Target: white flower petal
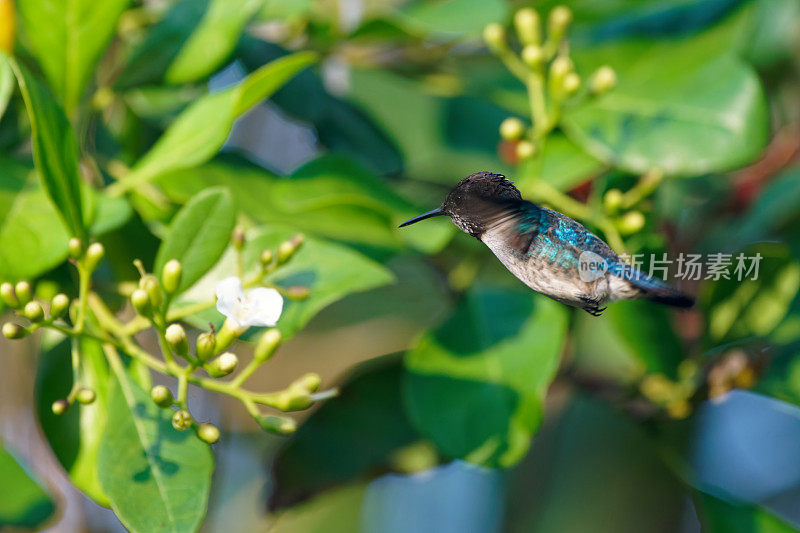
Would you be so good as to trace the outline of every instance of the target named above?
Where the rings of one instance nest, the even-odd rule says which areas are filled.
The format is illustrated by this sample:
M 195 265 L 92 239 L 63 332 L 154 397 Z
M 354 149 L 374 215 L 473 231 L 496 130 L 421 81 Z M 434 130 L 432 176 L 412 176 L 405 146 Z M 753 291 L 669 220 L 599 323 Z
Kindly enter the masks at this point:
M 261 287 L 249 290 L 246 296 L 245 311 L 242 315 L 240 320 L 244 325 L 255 326 L 274 326 L 277 322 L 281 315 L 283 306 L 283 298 L 277 290 L 270 288 L 265 288 Z
M 217 302 L 216 307 L 218 311 L 227 317 L 235 321 L 239 321 L 245 301 L 241 280 L 237 277 L 229 277 L 222 280 L 217 284 L 216 289 Z

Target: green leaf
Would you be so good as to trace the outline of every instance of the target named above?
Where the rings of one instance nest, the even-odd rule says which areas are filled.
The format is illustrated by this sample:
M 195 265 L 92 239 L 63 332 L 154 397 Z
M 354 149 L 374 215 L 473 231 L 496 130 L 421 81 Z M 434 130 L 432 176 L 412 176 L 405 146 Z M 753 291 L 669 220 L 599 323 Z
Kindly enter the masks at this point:
M 411 32 L 424 35 L 433 34 L 448 38 L 470 35 L 475 36 L 490 22 L 501 22 L 505 20 L 508 14 L 508 4 L 502 0 L 441 0 L 436 2 L 420 1 L 412 2 L 403 7 L 397 14 L 399 22 Z
M 0 118 L 2 118 L 13 92 L 14 86 L 14 76 L 10 64 L 6 61 L 0 60 Z
M 165 264 L 172 259 L 178 259 L 183 267 L 180 285 L 178 291 L 182 291 L 191 286 L 216 264 L 228 245 L 236 219 L 233 200 L 229 191 L 223 188 L 212 188 L 204 191 L 192 198 L 176 215 L 157 253 L 154 271 L 160 274 Z
M 71 234 L 84 240 L 86 239 L 78 164 L 79 157 L 77 144 L 72 128 L 63 111 L 44 86 L 37 81 L 25 67 L 13 61 L 0 57 L 0 61 L 9 61 L 15 73 L 31 121 L 34 161 L 48 195 L 56 206 Z
M 110 499 L 111 505 L 121 522 L 132 532 L 145 533 L 179 533 L 196 531 L 205 515 L 213 468 L 213 456 L 209 446 L 201 441 L 192 431 L 179 432 L 171 426 L 171 411 L 156 407 L 150 397 L 121 369 L 111 390 L 108 405 L 108 420 L 99 450 L 98 465 L 101 485 Z
M 645 46 L 640 41 L 597 47 L 576 57 L 577 71 L 589 73 L 610 58 L 619 80 L 618 86 L 604 95 L 590 99 L 564 112 L 563 126 L 570 139 L 596 158 L 629 172 L 642 173 L 656 167 L 669 175 L 693 176 L 737 168 L 755 159 L 766 144 L 768 133 L 768 114 L 762 87 L 754 71 L 727 50 L 727 43 L 713 35 L 702 35 L 693 39 L 676 42 L 661 42 Z
M 97 465 L 100 444 L 107 417 L 107 405 L 109 382 L 109 371 L 100 344 L 85 338 L 81 343 L 81 364 L 79 372 L 82 386 L 91 388 L 96 394 L 96 401 L 88 405 L 75 404 L 63 415 L 53 415 L 51 408 L 52 403 L 67 396 L 73 386 L 69 342 L 63 341 L 42 352 L 37 374 L 35 391 L 36 407 L 41 427 L 56 457 L 69 475 L 73 484 L 100 505 L 109 506 L 109 501 L 100 484 Z
M 404 158 L 406 174 L 414 178 L 451 185 L 460 179 L 480 169 L 489 169 L 511 176 L 508 166 L 499 160 L 496 148 L 499 137 L 495 124 L 498 120 L 495 112 L 487 117 L 480 106 L 462 106 L 455 108 L 462 112 L 470 111 L 472 124 L 480 124 L 482 128 L 492 128 L 491 135 L 480 135 L 484 143 L 479 146 L 452 146 L 452 134 L 448 139 L 448 130 L 452 133 L 455 128 L 447 125 L 452 121 L 454 108 L 449 98 L 438 96 L 427 86 L 385 70 L 360 70 L 352 71 L 352 98 L 380 127 L 391 135 L 399 147 Z M 396 105 L 386 105 L 393 101 Z
M 27 471 L 25 467 L 10 453 L 0 444 L 0 491 L 4 495 L 0 500 L 0 527 L 20 527 L 37 529 L 52 516 L 55 510 L 55 505 L 49 494 L 42 487 Z
M 484 465 L 506 467 L 518 462 L 528 449 L 531 437 L 542 421 L 544 396 L 558 366 L 567 326 L 567 312 L 562 305 L 527 292 L 482 288 L 469 292 L 454 314 L 439 328 L 423 337 L 417 346 L 406 354 L 407 377 L 404 386 L 404 399 L 410 418 L 419 431 L 432 440 L 444 454 Z
M 704 492 L 695 491 L 693 495 L 694 504 L 703 527 L 703 531 L 709 533 L 795 533 L 798 529 L 761 507 L 756 505 L 733 503 Z
M 385 248 L 401 248 L 404 242 L 429 253 L 439 250 L 445 245 L 453 234 L 453 228 L 449 221 L 433 221 L 426 227 L 397 228 L 399 223 L 426 210 L 411 204 L 394 192 L 387 184 L 359 165 L 341 156 L 325 155 L 300 168 L 289 178 L 281 178 L 253 164 L 234 156 L 226 155 L 195 169 L 178 171 L 160 176 L 157 181 L 169 197 L 180 203 L 197 192 L 209 187 L 223 185 L 229 187 L 239 208 L 252 219 L 261 223 L 290 225 L 298 230 L 343 241 Z
M 516 184 L 524 195 L 529 183 L 536 179 L 541 179 L 561 191 L 568 191 L 595 176 L 604 169 L 605 165 L 581 149 L 561 133 L 553 133 L 548 138 L 541 157 L 534 158 L 522 163 L 519 173 L 521 177 Z
M 271 62 L 230 88 L 203 96 L 182 112 L 148 152 L 142 157 L 123 180 L 109 187 L 109 191 L 122 192 L 150 180 L 163 173 L 197 166 L 209 160 L 223 146 L 236 118 L 270 95 L 298 72 L 315 61 L 316 55 L 309 52 L 301 52 Z
M 27 0 L 18 3 L 21 24 L 30 43 L 32 51 L 42 68 L 51 87 L 69 114 L 76 108 L 97 61 L 115 32 L 119 16 L 129 4 L 129 0 L 104 0 L 100 2 L 92 0 Z
M 163 18 L 149 28 L 144 39 L 132 48 L 127 61 L 115 84 L 118 89 L 127 89 L 144 85 L 157 84 L 163 81 L 164 74 L 203 17 L 211 0 L 181 0 L 170 4 L 169 8 Z
M 233 51 L 245 26 L 262 5 L 264 0 L 212 0 L 202 19 L 167 70 L 165 76 L 167 83 L 178 84 L 192 82 L 210 75 Z
M 283 313 L 277 325 L 285 339 L 298 333 L 321 309 L 349 294 L 365 291 L 391 282 L 394 278 L 393 274 L 383 266 L 342 245 L 308 237 L 302 247 L 293 257 L 291 261 L 267 277 L 265 281 L 284 287 L 302 285 L 309 288 L 310 296 L 302 301 L 286 301 Z M 269 228 L 261 228 L 248 237 L 243 251 L 245 271 L 254 274 L 260 267 L 260 255 L 264 249 L 276 250 L 278 244 L 292 237 L 298 231 L 284 226 L 269 226 Z M 182 297 L 182 303 L 207 301 L 212 294 L 218 281 L 235 273 L 235 260 L 233 250 L 229 249 L 216 268 Z M 211 321 L 219 323 L 222 317 L 214 308 L 207 312 L 193 317 L 192 321 L 199 326 Z

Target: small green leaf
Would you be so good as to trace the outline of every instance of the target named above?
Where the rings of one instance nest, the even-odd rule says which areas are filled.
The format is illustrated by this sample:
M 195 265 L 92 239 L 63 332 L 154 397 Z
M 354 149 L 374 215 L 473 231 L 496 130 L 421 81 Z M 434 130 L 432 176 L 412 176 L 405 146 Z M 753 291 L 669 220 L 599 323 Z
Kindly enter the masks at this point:
M 15 73 L 31 121 L 34 161 L 48 195 L 56 206 L 71 234 L 85 240 L 86 230 L 84 223 L 78 164 L 78 147 L 72 128 L 63 111 L 44 86 L 37 81 L 26 68 L 12 60 L 0 56 L 0 62 L 8 61 Z
M 72 387 L 72 374 L 70 362 L 70 346 L 68 341 L 64 341 L 42 352 L 36 380 L 35 397 L 40 425 L 57 458 L 69 475 L 73 484 L 100 505 L 109 506 L 109 501 L 99 483 L 97 461 L 100 444 L 107 417 L 107 405 L 109 381 L 109 372 L 100 344 L 87 339 L 81 342 L 81 364 L 79 374 L 82 386 L 91 388 L 96 394 L 96 401 L 89 405 L 75 404 L 64 415 L 54 415 L 51 409 L 52 402 L 67 397 Z
M 481 288 L 469 292 L 454 314 L 439 328 L 423 337 L 417 346 L 405 355 L 407 374 L 404 386 L 404 400 L 411 420 L 421 433 L 431 439 L 444 454 L 484 465 L 507 467 L 519 461 L 528 449 L 531 437 L 542 421 L 544 396 L 558 366 L 567 326 L 567 312 L 562 305 L 524 291 Z
M 183 269 L 179 291 L 183 291 L 203 276 L 219 259 L 228 245 L 236 219 L 236 214 L 230 192 L 223 188 L 212 188 L 200 193 L 191 199 L 176 215 L 157 253 L 154 271 L 160 273 L 166 263 L 173 258 L 181 262 Z
M 54 513 L 55 505 L 51 498 L 37 481 L 31 477 L 24 466 L 2 446 L 0 446 L 0 492 L 3 496 L 0 500 L 0 527 L 20 527 L 37 529 Z
M 477 35 L 489 22 L 501 22 L 507 18 L 509 8 L 508 4 L 501 0 L 442 0 L 435 2 L 411 2 L 403 7 L 397 14 L 398 21 L 411 32 L 423 35 L 432 34 L 450 38 L 466 35 Z
M 32 51 L 42 68 L 51 87 L 68 113 L 72 113 L 80 101 L 84 88 L 92 73 L 95 65 L 116 30 L 117 20 L 128 4 L 130 0 L 104 0 L 100 2 L 93 0 L 26 0 L 18 3 L 21 24 L 31 45 Z
M 768 114 L 762 87 L 753 69 L 727 51 L 725 43 L 715 43 L 710 35 L 677 42 L 665 42 L 644 46 L 638 41 L 597 47 L 576 58 L 577 70 L 589 73 L 610 58 L 619 80 L 618 86 L 604 95 L 589 99 L 564 112 L 563 126 L 570 139 L 597 159 L 633 173 L 643 173 L 655 167 L 670 175 L 693 176 L 732 169 L 750 162 L 760 154 L 768 138 Z
M 703 531 L 709 533 L 796 533 L 798 529 L 758 505 L 732 503 L 704 492 L 695 491 L 693 495 L 694 504 L 703 527 Z
M 6 61 L 0 60 L 0 118 L 2 118 L 13 92 L 14 86 L 14 76 L 10 64 Z
M 210 448 L 191 431 L 178 432 L 171 426 L 171 411 L 158 408 L 146 393 L 122 370 L 112 386 L 108 403 L 108 420 L 100 447 L 98 462 L 100 481 L 118 518 L 130 531 L 140 533 L 180 533 L 196 531 L 205 515 L 213 467 L 213 458 Z
M 124 179 L 108 188 L 116 194 L 153 179 L 163 173 L 196 166 L 206 162 L 223 146 L 236 118 L 270 95 L 298 72 L 315 61 L 316 55 L 309 52 L 301 52 L 274 61 L 257 70 L 233 87 L 203 96 L 182 112 L 147 153 L 138 162 Z
M 244 27 L 263 4 L 263 0 L 212 0 L 202 19 L 167 70 L 165 78 L 168 83 L 179 84 L 195 81 L 211 74 L 233 51 Z

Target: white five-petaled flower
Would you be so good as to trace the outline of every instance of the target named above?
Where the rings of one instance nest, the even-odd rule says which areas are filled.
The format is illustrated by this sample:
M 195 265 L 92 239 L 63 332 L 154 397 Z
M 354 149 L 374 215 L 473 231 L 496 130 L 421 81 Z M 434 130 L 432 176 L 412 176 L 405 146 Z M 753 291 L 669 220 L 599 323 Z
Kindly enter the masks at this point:
M 283 306 L 283 298 L 277 290 L 270 288 L 258 287 L 244 292 L 241 280 L 237 277 L 230 277 L 222 280 L 217 284 L 216 289 L 217 302 L 216 307 L 218 311 L 236 323 L 239 327 L 260 326 L 274 326 L 277 322 L 281 315 Z

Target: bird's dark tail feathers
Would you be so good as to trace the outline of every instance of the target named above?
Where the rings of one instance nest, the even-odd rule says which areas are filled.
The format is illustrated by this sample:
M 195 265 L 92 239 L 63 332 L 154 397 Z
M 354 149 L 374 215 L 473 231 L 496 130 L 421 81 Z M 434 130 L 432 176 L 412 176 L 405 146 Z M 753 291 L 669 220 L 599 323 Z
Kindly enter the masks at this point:
M 644 289 L 641 296 L 645 299 L 662 304 L 679 308 L 691 308 L 695 302 L 693 297 L 671 287 L 658 287 L 660 288 Z

